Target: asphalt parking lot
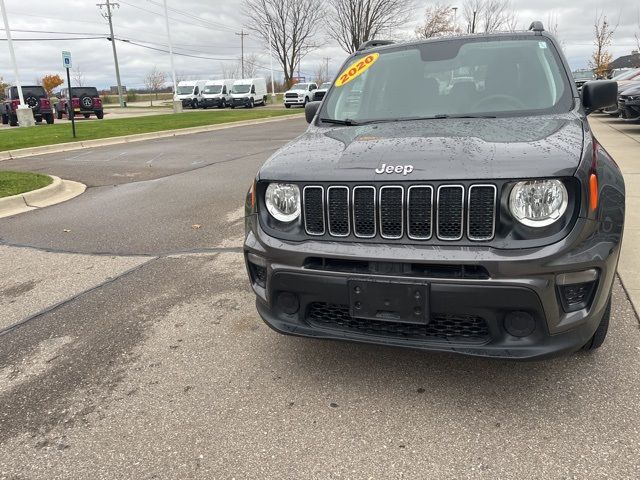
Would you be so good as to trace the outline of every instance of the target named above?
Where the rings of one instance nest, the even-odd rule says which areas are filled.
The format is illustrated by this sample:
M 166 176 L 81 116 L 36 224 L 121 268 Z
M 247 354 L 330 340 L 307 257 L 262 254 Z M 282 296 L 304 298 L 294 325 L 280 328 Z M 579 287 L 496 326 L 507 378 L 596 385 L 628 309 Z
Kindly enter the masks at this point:
M 611 331 L 604 347 L 592 354 L 579 353 L 542 362 L 516 363 L 279 336 L 262 323 L 255 310 L 241 255 L 244 196 L 259 166 L 272 152 L 305 130 L 304 119 L 296 118 L 268 124 L 233 128 L 214 132 L 2 162 L 2 169 L 41 171 L 88 184 L 86 194 L 59 205 L 0 220 L 0 479 L 373 478 L 606 478 L 640 478 L 640 331 L 637 317 L 621 282 L 615 282 Z

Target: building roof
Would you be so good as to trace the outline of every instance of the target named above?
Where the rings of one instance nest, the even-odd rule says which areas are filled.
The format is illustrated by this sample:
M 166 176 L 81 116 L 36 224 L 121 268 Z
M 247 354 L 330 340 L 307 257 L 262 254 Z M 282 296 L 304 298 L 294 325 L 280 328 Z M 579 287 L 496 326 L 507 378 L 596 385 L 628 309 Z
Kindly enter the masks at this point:
M 630 55 L 621 56 L 613 61 L 609 64 L 609 69 L 624 68 L 640 68 L 640 52 L 635 51 Z

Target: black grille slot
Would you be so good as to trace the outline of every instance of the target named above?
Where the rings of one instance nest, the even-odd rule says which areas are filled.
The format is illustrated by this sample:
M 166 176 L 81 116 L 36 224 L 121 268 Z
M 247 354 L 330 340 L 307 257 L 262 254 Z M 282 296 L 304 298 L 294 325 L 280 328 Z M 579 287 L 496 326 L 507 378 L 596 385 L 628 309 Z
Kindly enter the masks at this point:
M 414 186 L 409 188 L 408 195 L 408 234 L 411 239 L 429 239 L 432 235 L 432 207 L 433 189 L 429 186 Z
M 376 336 L 392 337 L 411 340 L 440 341 L 453 341 L 463 343 L 484 343 L 491 339 L 487 323 L 483 318 L 475 315 L 469 315 L 438 313 L 431 314 L 429 323 L 425 325 L 408 324 L 361 319 L 351 317 L 348 306 L 317 302 L 313 302 L 307 310 L 307 321 L 319 327 L 346 332 Z
M 347 187 L 330 187 L 328 190 L 328 214 L 329 234 L 336 236 L 348 236 L 350 231 L 349 222 L 349 191 Z
M 381 234 L 384 238 L 391 239 L 397 239 L 403 237 L 403 201 L 404 191 L 402 187 L 396 186 L 380 187 L 380 200 L 379 204 L 380 218 L 380 226 Z
M 494 237 L 496 187 L 492 185 L 475 185 L 470 187 L 469 191 L 467 235 L 469 239 L 479 241 L 485 241 L 490 240 Z
M 354 232 L 356 236 L 366 238 L 371 238 L 375 236 L 376 232 L 375 203 L 375 197 L 376 193 L 374 187 L 355 187 L 353 191 L 353 206 L 354 228 Z
M 441 186 L 438 190 L 437 219 L 438 223 L 437 226 L 438 238 L 445 240 L 458 240 L 462 238 L 463 232 L 463 207 L 464 187 L 455 185 L 457 186 Z
M 325 233 L 323 201 L 324 201 L 323 187 L 309 186 L 311 187 L 305 187 L 303 192 L 304 200 L 304 212 L 305 228 L 308 234 L 313 235 L 321 235 Z
M 296 98 L 299 96 L 295 93 L 287 93 L 285 96 L 285 98 Z

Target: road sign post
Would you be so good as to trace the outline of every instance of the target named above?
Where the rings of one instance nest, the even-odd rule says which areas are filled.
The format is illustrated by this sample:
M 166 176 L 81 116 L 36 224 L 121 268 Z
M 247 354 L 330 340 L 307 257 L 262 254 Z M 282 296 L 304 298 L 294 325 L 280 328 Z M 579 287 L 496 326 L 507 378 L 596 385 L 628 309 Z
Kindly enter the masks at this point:
M 66 70 L 68 91 L 67 98 L 67 109 L 68 117 L 71 121 L 72 126 L 73 138 L 76 138 L 75 118 L 74 114 L 73 99 L 70 76 L 70 70 L 72 67 L 72 62 L 71 53 L 67 51 L 62 51 L 63 66 Z

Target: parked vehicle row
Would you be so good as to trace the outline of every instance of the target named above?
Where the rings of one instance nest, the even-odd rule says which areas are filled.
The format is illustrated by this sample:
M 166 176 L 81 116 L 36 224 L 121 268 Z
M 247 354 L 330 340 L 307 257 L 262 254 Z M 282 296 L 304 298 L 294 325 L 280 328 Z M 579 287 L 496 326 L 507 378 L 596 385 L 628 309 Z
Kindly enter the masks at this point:
M 231 79 L 213 80 L 192 80 L 179 82 L 174 99 L 182 102 L 183 107 L 195 109 L 201 108 L 205 109 L 210 107 L 221 108 L 231 107 L 229 108 L 243 107 L 252 108 L 257 105 L 266 105 L 267 99 L 266 79 L 261 78 L 235 80 Z
M 617 103 L 603 110 L 606 113 L 615 117 L 619 116 L 624 120 L 630 122 L 635 122 L 640 123 L 640 69 L 631 69 L 613 78 L 618 84 L 618 99 Z

